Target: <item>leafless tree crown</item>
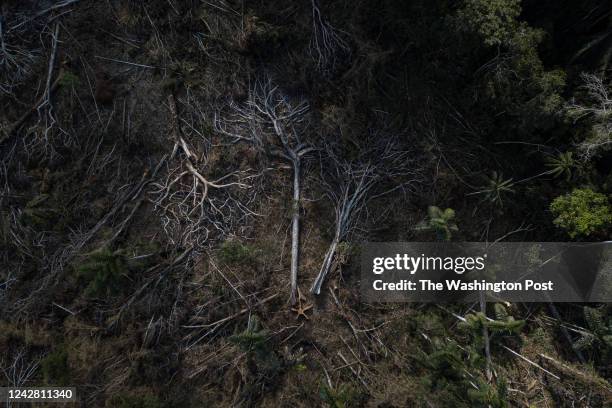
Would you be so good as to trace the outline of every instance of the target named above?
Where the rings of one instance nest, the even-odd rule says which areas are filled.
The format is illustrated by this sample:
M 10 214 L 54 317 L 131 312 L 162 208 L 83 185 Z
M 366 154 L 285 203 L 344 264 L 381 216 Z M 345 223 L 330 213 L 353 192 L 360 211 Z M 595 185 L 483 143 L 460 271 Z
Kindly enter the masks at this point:
M 584 73 L 582 77 L 588 101 L 585 103 L 578 103 L 574 100 L 568 105 L 567 110 L 571 117 L 577 119 L 588 119 L 592 124 L 592 135 L 578 145 L 584 159 L 587 160 L 602 149 L 609 148 L 612 143 L 612 98 L 610 95 L 610 88 L 605 82 L 603 78 L 593 74 L 588 74 Z

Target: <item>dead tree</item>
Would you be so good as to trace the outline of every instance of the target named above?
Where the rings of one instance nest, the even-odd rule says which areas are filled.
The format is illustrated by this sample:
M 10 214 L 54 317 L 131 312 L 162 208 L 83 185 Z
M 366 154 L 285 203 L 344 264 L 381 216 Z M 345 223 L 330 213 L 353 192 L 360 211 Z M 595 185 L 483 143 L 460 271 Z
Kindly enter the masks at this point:
M 228 171 L 225 175 L 211 179 L 206 174 L 210 169 L 206 154 L 199 151 L 183 136 L 175 97 L 171 95 L 167 99 L 171 118 L 170 140 L 174 143 L 172 153 L 168 161 L 166 177 L 153 183 L 152 200 L 156 208 L 161 214 L 163 227 L 172 244 L 186 247 L 203 248 L 213 232 L 220 237 L 226 236 L 232 232 L 231 225 L 251 214 L 247 204 L 232 191 L 250 189 L 250 182 L 258 176 L 248 169 Z
M 50 22 L 65 14 L 72 10 L 67 6 L 75 5 L 81 0 L 64 0 L 55 2 L 50 6 L 45 2 L 1 2 L 0 7 L 0 94 L 10 95 L 14 96 L 15 88 L 24 83 L 35 71 L 35 64 L 41 53 L 39 46 L 40 36 Z M 57 36 L 57 30 L 53 40 Z
M 280 91 L 278 87 L 273 85 L 270 79 L 256 80 L 250 91 L 248 101 L 243 104 L 231 103 L 229 116 L 224 118 L 217 115 L 215 122 L 215 129 L 221 134 L 230 138 L 230 142 L 235 143 L 243 141 L 250 143 L 261 153 L 279 158 L 289 163 L 293 171 L 292 232 L 291 259 L 291 270 L 290 274 L 291 286 L 290 303 L 295 305 L 297 292 L 299 261 L 299 249 L 301 166 L 303 156 L 314 149 L 303 141 L 300 133 L 305 123 L 306 115 L 309 109 L 309 104 L 303 99 L 294 102 Z
M 33 66 L 41 51 L 33 46 L 27 27 L 15 27 L 22 17 L 16 10 L 10 10 L 8 4 L 3 4 L 0 8 L 0 94 L 13 95 L 14 88 L 20 84 L 30 75 L 33 69 Z
M 13 387 L 22 387 L 28 383 L 35 375 L 39 366 L 39 360 L 28 360 L 26 351 L 22 349 L 17 351 L 16 351 L 11 361 L 6 362 L 2 361 L 3 365 L 0 365 L 0 369 L 3 373 L 6 380 L 6 383 Z
M 326 146 L 323 162 L 321 178 L 327 196 L 333 204 L 335 215 L 334 235 L 325 256 L 318 275 L 312 285 L 310 291 L 314 294 L 319 294 L 326 277 L 330 272 L 337 255 L 339 244 L 348 238 L 358 224 L 362 224 L 361 216 L 368 212 L 368 203 L 373 199 L 398 190 L 406 189 L 416 181 L 415 172 L 411 168 L 407 151 L 399 150 L 397 142 L 394 138 L 387 138 L 377 135 L 367 140 L 365 145 L 373 147 L 363 149 L 357 159 L 351 160 L 343 159 L 332 146 Z
M 348 235 L 365 204 L 368 191 L 374 186 L 376 179 L 374 168 L 368 163 L 353 164 L 346 162 L 335 162 L 333 168 L 338 181 L 333 185 L 325 184 L 327 195 L 334 205 L 335 219 L 334 237 L 326 253 L 319 273 L 312 285 L 310 291 L 314 294 L 319 294 L 322 285 L 333 264 L 339 244 Z
M 44 90 L 43 99 L 42 103 L 38 105 L 37 109 L 39 116 L 39 121 L 44 123 L 44 129 L 41 133 L 40 137 L 43 148 L 45 151 L 50 150 L 51 155 L 54 155 L 54 150 L 50 141 L 50 132 L 57 123 L 54 112 L 54 107 L 52 99 L 52 92 L 54 88 L 53 73 L 54 73 L 59 37 L 59 22 L 55 22 L 52 37 L 52 46 L 48 64 L 48 70 L 45 89 Z
M 311 0 L 312 12 L 312 34 L 309 49 L 310 53 L 316 64 L 318 71 L 324 74 L 328 74 L 334 71 L 338 61 L 350 56 L 350 47 L 335 28 L 322 16 L 320 7 L 317 0 Z
M 583 88 L 586 94 L 587 99 L 586 103 L 582 104 L 578 103 L 574 100 L 567 106 L 567 113 L 576 120 L 586 119 L 592 124 L 592 135 L 588 138 L 580 143 L 578 147 L 582 154 L 583 160 L 589 160 L 592 156 L 605 149 L 609 148 L 612 144 L 612 98 L 610 86 L 606 84 L 602 78 L 592 74 L 582 74 L 582 78 L 584 82 Z

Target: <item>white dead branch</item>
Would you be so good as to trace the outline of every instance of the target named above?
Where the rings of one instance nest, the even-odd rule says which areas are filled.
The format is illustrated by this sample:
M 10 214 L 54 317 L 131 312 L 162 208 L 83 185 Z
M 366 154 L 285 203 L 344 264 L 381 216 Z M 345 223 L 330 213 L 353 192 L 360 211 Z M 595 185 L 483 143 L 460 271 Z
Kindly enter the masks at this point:
M 304 99 L 293 101 L 281 92 L 279 88 L 273 85 L 270 79 L 256 81 L 250 92 L 248 101 L 243 104 L 230 103 L 230 115 L 222 118 L 219 114 L 215 119 L 215 129 L 221 134 L 229 138 L 231 143 L 247 142 L 253 145 L 259 152 L 285 160 L 292 166 L 293 174 L 291 269 L 290 275 L 291 285 L 290 304 L 296 304 L 297 282 L 299 263 L 299 249 L 301 166 L 303 156 L 314 149 L 303 141 L 300 129 L 304 124 L 309 105 Z
M 332 73 L 340 60 L 347 58 L 351 52 L 350 47 L 337 30 L 322 16 L 321 10 L 317 0 L 311 0 L 312 10 L 312 33 L 309 50 L 312 57 L 315 60 L 317 69 L 322 73 L 327 74 Z
M 580 143 L 578 147 L 582 154 L 583 159 L 587 160 L 603 149 L 612 148 L 612 97 L 610 94 L 610 86 L 605 83 L 603 78 L 592 74 L 582 74 L 587 101 L 581 104 L 573 100 L 567 108 L 568 114 L 576 120 L 584 119 L 590 121 L 592 125 L 592 135 Z
M 333 239 L 326 253 L 319 273 L 312 285 L 310 291 L 314 294 L 320 294 L 322 284 L 331 270 L 338 251 L 339 244 L 346 239 L 360 222 L 360 214 L 367 212 L 367 204 L 372 199 L 409 186 L 415 179 L 407 151 L 401 151 L 395 138 L 389 138 L 381 144 L 382 137 L 374 137 L 366 144 L 371 147 L 362 150 L 358 158 L 350 161 L 340 158 L 332 146 L 327 146 L 325 151 L 326 157 L 324 166 L 327 170 L 322 172 L 321 179 L 327 195 L 334 207 L 335 215 L 335 226 Z M 392 183 L 384 183 L 392 179 Z
M 157 210 L 161 213 L 164 230 L 172 243 L 182 246 L 204 247 L 212 233 L 220 237 L 225 237 L 233 232 L 233 226 L 245 222 L 245 218 L 253 214 L 248 209 L 248 202 L 243 202 L 242 198 L 234 194 L 234 190 L 243 190 L 251 188 L 250 182 L 257 177 L 250 169 L 230 171 L 224 175 L 211 180 L 203 172 L 209 167 L 206 154 L 193 147 L 191 143 L 185 139 L 182 132 L 175 97 L 171 94 L 167 99 L 172 122 L 170 138 L 174 144 L 172 155 L 168 161 L 168 171 L 164 180 L 153 183 L 153 201 Z

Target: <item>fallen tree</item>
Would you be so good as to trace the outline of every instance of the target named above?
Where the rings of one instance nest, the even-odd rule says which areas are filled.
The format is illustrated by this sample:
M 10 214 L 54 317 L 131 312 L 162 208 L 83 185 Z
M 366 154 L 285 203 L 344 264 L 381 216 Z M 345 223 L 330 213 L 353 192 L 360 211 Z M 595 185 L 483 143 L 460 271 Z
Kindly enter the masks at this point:
M 404 189 L 416 180 L 415 171 L 411 170 L 411 163 L 407 151 L 400 148 L 398 142 L 393 138 L 386 138 L 370 137 L 366 145 L 371 147 L 362 149 L 356 159 L 352 160 L 343 159 L 336 151 L 338 147 L 327 145 L 325 149 L 324 165 L 322 166 L 321 181 L 327 196 L 334 206 L 335 224 L 333 238 L 325 255 L 318 275 L 312 285 L 310 291 L 314 294 L 319 294 L 326 277 L 330 272 L 337 255 L 339 244 L 348 238 L 358 225 L 365 225 L 361 217 L 367 210 L 367 206 L 370 201 L 397 190 Z M 376 142 L 383 139 L 384 143 Z
M 299 263 L 300 203 L 301 177 L 301 165 L 303 156 L 312 151 L 313 147 L 304 142 L 299 127 L 303 125 L 310 106 L 305 99 L 301 99 L 294 101 L 283 93 L 269 78 L 257 80 L 250 90 L 248 101 L 243 104 L 230 103 L 230 116 L 222 118 L 219 114 L 215 119 L 215 128 L 219 133 L 228 137 L 234 143 L 245 141 L 254 146 L 260 153 L 279 158 L 289 163 L 293 169 L 292 202 L 292 233 L 290 279 L 291 283 L 290 303 L 295 305 L 297 292 Z

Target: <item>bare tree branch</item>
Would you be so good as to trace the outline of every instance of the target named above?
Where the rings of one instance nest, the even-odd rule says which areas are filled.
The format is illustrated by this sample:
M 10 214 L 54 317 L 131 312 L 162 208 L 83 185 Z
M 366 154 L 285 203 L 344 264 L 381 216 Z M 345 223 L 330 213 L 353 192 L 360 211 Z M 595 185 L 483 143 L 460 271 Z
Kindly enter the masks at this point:
M 191 143 L 185 139 L 181 127 L 175 97 L 171 94 L 167 99 L 171 117 L 171 139 L 174 143 L 173 151 L 169 161 L 169 166 L 165 181 L 154 182 L 153 201 L 157 210 L 161 213 L 164 230 L 173 243 L 180 246 L 204 247 L 214 231 L 218 237 L 226 237 L 232 233 L 233 225 L 246 223 L 246 219 L 254 213 L 247 209 L 255 194 L 243 199 L 234 195 L 232 191 L 252 189 L 251 183 L 259 176 L 249 169 L 232 171 L 213 180 L 209 179 L 203 171 L 208 165 L 207 155 L 198 153 Z
M 248 101 L 243 104 L 230 103 L 228 116 L 223 118 L 218 114 L 215 118 L 215 128 L 220 134 L 229 138 L 232 143 L 243 141 L 249 142 L 262 153 L 280 158 L 290 163 L 293 171 L 292 232 L 290 281 L 291 285 L 290 303 L 295 305 L 298 284 L 299 252 L 301 168 L 302 157 L 314 149 L 303 141 L 298 127 L 304 124 L 310 106 L 304 99 L 293 101 L 281 92 L 279 88 L 268 78 L 257 80 L 251 89 Z
M 309 49 L 311 56 L 315 60 L 317 69 L 324 74 L 329 74 L 333 72 L 340 60 L 349 58 L 351 51 L 349 46 L 339 33 L 322 15 L 318 0 L 311 0 L 312 10 L 312 34 Z
M 583 159 L 587 160 L 600 151 L 600 150 L 609 148 L 612 144 L 612 98 L 609 87 L 602 78 L 592 74 L 583 73 L 582 76 L 584 83 L 583 87 L 586 92 L 587 100 L 584 104 L 580 104 L 573 100 L 566 108 L 568 114 L 575 120 L 586 119 L 590 121 L 592 125 L 592 135 L 583 141 L 579 143 L 578 147 L 582 154 Z
M 335 226 L 333 239 L 326 253 L 319 273 L 312 285 L 310 291 L 314 294 L 320 294 L 322 284 L 331 269 L 340 243 L 348 237 L 358 223 L 361 215 L 370 200 L 406 187 L 415 181 L 415 177 L 409 177 L 404 180 L 396 181 L 407 176 L 413 176 L 416 172 L 411 169 L 411 163 L 407 152 L 398 148 L 397 141 L 391 138 L 381 146 L 380 142 L 376 143 L 376 138 L 372 138 L 369 149 L 363 149 L 357 159 L 349 161 L 341 158 L 337 155 L 332 146 L 327 145 L 325 151 L 325 165 L 326 171 L 321 174 L 322 184 L 326 190 L 326 194 L 333 204 L 335 213 Z M 382 186 L 385 179 L 393 179 L 394 183 L 388 186 Z

